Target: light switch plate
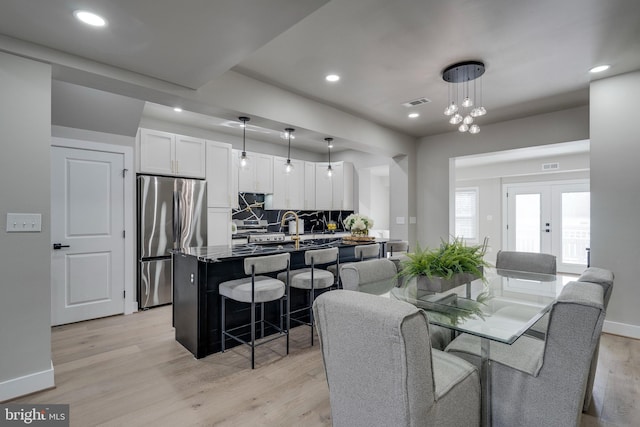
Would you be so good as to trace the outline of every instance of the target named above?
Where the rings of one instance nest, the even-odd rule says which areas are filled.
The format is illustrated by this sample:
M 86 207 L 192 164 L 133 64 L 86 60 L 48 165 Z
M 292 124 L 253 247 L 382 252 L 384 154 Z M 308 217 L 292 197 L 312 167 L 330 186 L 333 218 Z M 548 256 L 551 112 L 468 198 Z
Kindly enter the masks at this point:
M 409 219 L 409 223 L 412 224 L 416 224 L 417 222 L 417 218 L 413 216 L 410 216 Z
M 29 213 L 7 213 L 6 232 L 41 232 L 42 221 L 41 214 Z
M 401 217 L 396 217 L 396 224 L 405 224 L 405 217 L 399 216 Z

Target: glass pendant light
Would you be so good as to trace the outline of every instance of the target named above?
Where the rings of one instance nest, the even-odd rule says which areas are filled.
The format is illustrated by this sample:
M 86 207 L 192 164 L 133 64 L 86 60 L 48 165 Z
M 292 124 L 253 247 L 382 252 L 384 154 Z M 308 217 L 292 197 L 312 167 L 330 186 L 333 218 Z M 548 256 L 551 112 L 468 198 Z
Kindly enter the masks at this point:
M 328 137 L 330 138 L 325 138 L 325 141 L 327 141 L 328 153 L 328 166 L 326 171 L 327 177 L 331 178 L 333 174 L 333 170 L 331 164 L 331 151 L 333 138 Z
M 449 123 L 456 125 L 462 122 L 463 120 L 463 116 L 458 113 L 455 114 L 455 115 L 450 118 Z
M 479 117 L 488 113 L 482 105 L 482 77 L 485 72 L 485 66 L 483 62 L 471 60 L 473 61 L 465 61 L 453 64 L 445 68 L 442 73 L 442 78 L 448 85 L 449 100 L 444 112 L 445 116 L 448 116 L 449 123 L 457 127 L 460 132 L 478 133 L 480 129 L 475 123 Z
M 288 153 L 287 160 L 285 164 L 285 174 L 289 174 L 293 171 L 294 167 L 291 161 L 290 157 L 291 141 L 292 133 L 296 130 L 292 128 L 286 128 L 285 131 L 287 133 L 288 143 Z
M 250 118 L 248 117 L 242 116 L 238 119 L 243 122 L 243 147 L 240 159 L 240 167 L 244 169 L 245 168 L 247 167 L 248 163 L 248 159 L 246 153 L 246 122 L 250 120 Z

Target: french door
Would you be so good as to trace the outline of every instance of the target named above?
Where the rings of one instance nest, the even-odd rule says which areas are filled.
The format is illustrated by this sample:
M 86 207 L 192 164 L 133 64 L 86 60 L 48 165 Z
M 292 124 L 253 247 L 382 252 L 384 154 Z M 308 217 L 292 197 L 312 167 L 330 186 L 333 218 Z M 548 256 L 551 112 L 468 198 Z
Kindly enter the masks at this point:
M 506 238 L 503 246 L 506 250 L 517 251 L 549 253 L 557 257 L 557 268 L 559 272 L 574 273 L 581 273 L 587 265 L 587 249 L 590 244 L 590 193 L 588 180 L 521 184 L 506 184 L 504 188 L 506 211 Z

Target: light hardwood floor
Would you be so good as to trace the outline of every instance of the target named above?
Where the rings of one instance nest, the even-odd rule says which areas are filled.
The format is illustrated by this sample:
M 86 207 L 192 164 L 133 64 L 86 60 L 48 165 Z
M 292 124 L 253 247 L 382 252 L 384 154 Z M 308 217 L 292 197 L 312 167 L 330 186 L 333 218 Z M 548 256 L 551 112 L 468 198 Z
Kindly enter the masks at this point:
M 167 306 L 127 316 L 112 317 L 53 328 L 52 346 L 56 388 L 14 400 L 27 403 L 70 403 L 71 426 L 327 426 L 331 426 L 329 398 L 319 345 L 310 348 L 308 327 L 298 327 L 292 330 L 290 355 L 285 357 L 284 340 L 277 340 L 256 349 L 256 370 L 250 370 L 249 347 L 242 346 L 197 360 L 175 340 L 171 322 L 171 307 Z M 640 408 L 637 401 L 640 388 L 640 341 L 605 334 L 602 338 L 593 402 L 588 414 L 583 414 L 581 426 L 636 426 L 640 418 Z

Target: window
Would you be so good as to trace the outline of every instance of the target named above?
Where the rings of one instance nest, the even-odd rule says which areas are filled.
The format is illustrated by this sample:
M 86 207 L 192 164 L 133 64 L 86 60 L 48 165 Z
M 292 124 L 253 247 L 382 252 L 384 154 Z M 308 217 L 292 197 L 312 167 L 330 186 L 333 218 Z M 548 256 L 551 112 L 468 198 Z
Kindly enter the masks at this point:
M 455 193 L 455 237 L 460 237 L 470 242 L 478 243 L 478 188 L 458 188 Z

